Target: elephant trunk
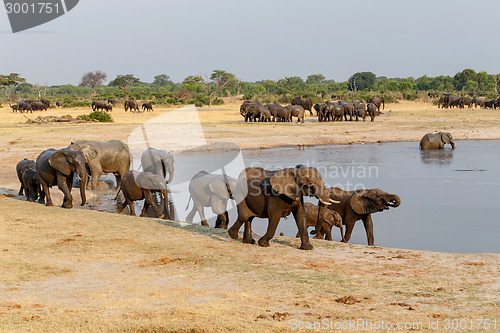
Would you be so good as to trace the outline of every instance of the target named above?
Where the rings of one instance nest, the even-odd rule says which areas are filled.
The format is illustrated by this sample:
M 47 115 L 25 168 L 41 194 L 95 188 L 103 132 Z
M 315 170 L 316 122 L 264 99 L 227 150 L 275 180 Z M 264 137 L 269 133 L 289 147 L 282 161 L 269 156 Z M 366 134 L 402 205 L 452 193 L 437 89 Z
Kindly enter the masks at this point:
M 171 219 L 170 213 L 169 210 L 168 196 L 168 192 L 166 188 L 165 190 L 161 190 L 163 191 L 161 192 L 164 198 L 164 215 L 165 215 L 167 219 Z
M 393 199 L 390 201 L 393 201 L 391 205 L 391 207 L 397 207 L 401 204 L 401 200 L 399 196 L 397 195 L 393 195 Z
M 328 207 L 330 203 L 333 203 L 331 199 L 328 191 L 323 182 L 316 195 L 319 201 L 318 206 L 319 206 L 317 219 L 316 226 L 314 232 L 316 234 L 320 234 L 321 231 L 323 227 L 323 216 L 325 215 L 327 207 Z
M 454 141 L 450 141 L 450 143 L 452 147 L 452 149 L 455 149 L 455 145 Z
M 76 169 L 78 178 L 79 176 L 80 182 L 80 194 L 82 202 L 80 206 L 84 206 L 86 203 L 86 196 L 85 192 L 88 182 L 89 177 L 88 176 L 86 169 L 85 164 L 82 165 L 78 165 L 77 170 Z
M 167 171 L 169 175 L 168 181 L 167 179 L 167 184 L 169 184 L 172 182 L 174 175 L 175 171 L 174 168 L 174 164 L 173 159 L 170 159 L 166 161 L 166 164 L 164 161 L 164 176 L 165 178 Z

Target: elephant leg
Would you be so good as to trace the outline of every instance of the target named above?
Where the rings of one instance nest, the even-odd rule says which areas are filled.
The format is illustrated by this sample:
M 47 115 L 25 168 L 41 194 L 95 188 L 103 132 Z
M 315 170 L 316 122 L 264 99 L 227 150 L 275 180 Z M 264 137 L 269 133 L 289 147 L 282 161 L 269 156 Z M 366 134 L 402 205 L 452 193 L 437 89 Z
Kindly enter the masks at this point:
M 268 225 L 266 233 L 259 239 L 258 243 L 260 246 L 267 247 L 269 246 L 269 240 L 271 240 L 274 236 L 279 222 L 281 218 L 281 214 L 283 210 L 278 206 L 279 207 L 274 207 L 268 208 Z M 299 233 L 301 233 L 301 241 L 302 239 L 302 234 L 300 230 L 299 229 Z M 270 205 L 273 206 L 275 205 Z
M 193 218 L 197 211 L 195 204 L 194 206 L 193 204 L 193 207 L 191 211 L 186 217 L 186 222 L 191 223 L 192 223 Z
M 152 192 L 149 190 L 143 190 L 144 192 L 145 202 L 144 207 L 146 207 L 146 203 L 152 206 L 152 207 L 157 215 L 157 217 L 161 219 L 162 217 L 163 219 L 164 215 L 163 213 L 162 215 L 157 205 L 154 200 Z M 143 208 L 143 214 L 140 215 L 144 217 L 146 212 L 145 212 Z
M 256 243 L 252 236 L 252 233 L 251 224 L 254 218 L 255 217 L 250 217 L 245 223 L 244 233 L 243 238 L 243 243 L 255 244 Z
M 297 224 L 299 235 L 301 239 L 301 244 L 300 249 L 309 250 L 310 250 L 314 247 L 310 244 L 309 237 L 307 227 L 307 222 L 305 210 L 302 202 L 302 204 L 293 211 L 292 212 Z M 321 235 L 321 239 L 322 237 L 324 235 Z
M 209 225 L 206 220 L 203 207 L 198 201 L 193 198 L 193 201 L 194 205 L 193 209 L 196 209 L 200 217 L 201 223 L 201 225 L 208 227 L 209 227 Z
M 101 167 L 99 166 L 92 165 L 91 167 L 90 165 L 90 170 L 92 178 L 91 187 L 92 190 L 95 191 L 97 187 L 97 182 L 98 184 L 99 179 L 103 172 Z
M 168 198 L 168 190 L 166 189 L 162 191 L 162 196 L 160 196 L 160 199 L 163 199 L 164 206 L 164 211 L 166 215 L 167 219 L 171 219 L 174 217 L 172 217 L 169 209 Z
M 72 203 L 72 199 L 73 199 L 70 191 L 67 185 L 68 179 L 69 177 L 66 176 L 58 172 L 57 176 L 57 180 L 58 188 L 63 192 L 64 196 L 62 207 L 67 208 L 71 208 L 73 207 Z
M 136 216 L 136 215 L 133 202 L 127 195 L 125 195 L 125 199 L 127 204 L 129 207 L 129 215 L 131 215 Z
M 347 217 L 345 220 L 346 230 L 343 242 L 348 242 L 351 236 L 356 220 L 351 221 L 351 219 L 347 219 Z
M 238 233 L 240 229 L 244 222 L 243 222 L 238 218 L 232 226 L 232 227 L 228 229 L 228 234 L 229 234 L 231 238 L 236 239 L 240 238 L 239 237 Z
M 144 202 L 143 208 L 141 212 L 140 217 L 145 217 L 150 204 L 149 204 L 146 199 Z
M 373 246 L 374 244 L 373 225 L 372 219 L 370 214 L 367 215 L 362 218 L 362 219 L 366 232 L 368 245 Z
M 21 185 L 18 193 L 18 195 L 23 195 L 24 191 L 24 187 L 22 183 Z
M 126 199 L 120 206 L 117 211 L 119 215 L 123 210 L 128 204 L 128 202 Z
M 323 227 L 323 229 L 325 233 L 325 239 L 329 241 L 330 241 L 334 240 L 332 239 L 331 230 L 332 226 L 328 225 L 327 225 Z

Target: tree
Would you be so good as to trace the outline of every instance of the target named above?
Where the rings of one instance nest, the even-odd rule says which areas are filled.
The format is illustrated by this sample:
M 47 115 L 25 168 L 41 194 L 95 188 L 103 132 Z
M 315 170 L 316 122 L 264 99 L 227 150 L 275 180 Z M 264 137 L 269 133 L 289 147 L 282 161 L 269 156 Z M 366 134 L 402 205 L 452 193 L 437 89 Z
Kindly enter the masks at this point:
M 470 69 L 465 69 L 461 72 L 457 73 L 454 77 L 454 85 L 457 90 L 462 90 L 468 81 L 476 81 L 477 83 L 477 74 L 474 70 Z
M 11 73 L 8 75 L 0 75 L 0 89 L 5 88 L 7 88 L 5 92 L 8 96 L 12 87 L 16 87 L 27 81 L 23 78 L 19 76 L 21 74 L 15 73 Z
M 93 91 L 92 95 L 96 95 L 96 93 L 95 86 L 101 86 L 106 79 L 107 78 L 107 74 L 99 70 L 93 72 L 89 72 L 83 75 L 81 81 L 80 86 L 85 86 L 92 87 Z
M 399 89 L 401 92 L 410 91 L 414 91 L 415 87 L 415 83 L 413 78 L 412 77 L 408 77 L 410 78 L 401 79 L 399 83 Z
M 237 79 L 234 74 L 221 70 L 214 70 L 209 78 L 208 76 L 203 77 L 202 75 L 188 76 L 183 82 L 183 87 L 188 90 L 193 91 L 201 91 L 205 93 L 208 98 L 209 102 L 208 106 L 211 106 L 213 101 L 218 95 L 222 94 L 223 89 L 234 84 Z
M 41 99 L 43 97 L 44 99 L 47 91 L 46 83 L 45 85 L 38 84 L 40 83 L 35 83 L 34 87 L 38 94 L 38 98 Z
M 168 75 L 164 74 L 161 74 L 154 77 L 153 85 L 162 86 L 166 86 L 173 83 Z
M 366 89 L 371 90 L 373 90 L 375 85 L 376 77 L 375 73 L 369 72 L 359 72 L 354 74 L 349 78 L 347 83 L 348 83 L 349 90 L 354 91 L 361 91 Z
M 321 74 L 317 73 L 319 74 L 313 74 L 308 76 L 306 82 L 308 84 L 316 84 L 323 83 L 326 78 Z
M 124 75 L 118 75 L 115 79 L 110 82 L 109 83 L 110 86 L 117 86 L 124 90 L 126 92 L 128 92 L 127 87 L 128 86 L 132 85 L 136 85 L 140 83 L 139 79 L 133 76 L 133 74 L 128 74 Z

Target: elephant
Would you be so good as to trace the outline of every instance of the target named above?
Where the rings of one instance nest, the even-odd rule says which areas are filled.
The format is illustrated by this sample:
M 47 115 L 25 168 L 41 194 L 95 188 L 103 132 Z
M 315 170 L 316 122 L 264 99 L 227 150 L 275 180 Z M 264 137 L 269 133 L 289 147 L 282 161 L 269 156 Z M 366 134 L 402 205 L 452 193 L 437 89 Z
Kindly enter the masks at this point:
M 339 105 L 342 105 L 344 108 L 344 115 L 345 121 L 347 121 L 347 117 L 349 114 L 349 121 L 353 121 L 353 117 L 355 116 L 355 111 L 354 104 L 349 102 L 345 102 L 339 101 Z
M 108 104 L 104 106 L 104 108 L 107 112 L 111 112 L 113 108 L 113 105 L 112 104 Z
M 319 122 L 327 121 L 326 113 L 325 110 L 327 106 L 327 104 L 326 103 L 318 104 L 318 103 L 314 105 L 314 109 L 317 111 L 318 121 Z
M 11 105 L 9 102 L 9 105 L 12 110 L 12 112 L 19 111 L 20 111 L 19 104 L 17 104 Z
M 169 177 L 167 181 L 166 180 L 167 184 L 171 183 L 173 179 L 175 171 L 174 168 L 174 158 L 173 154 L 164 150 L 160 150 L 150 147 L 142 153 L 141 162 L 142 168 L 144 172 L 148 172 L 159 175 L 165 178 L 168 172 Z
M 272 120 L 272 116 L 270 111 L 268 110 L 262 110 L 260 111 L 259 120 L 261 122 L 271 122 Z
M 273 104 L 267 104 L 265 105 L 268 109 L 273 117 L 273 122 L 276 121 L 283 121 L 287 122 L 291 121 L 291 114 L 290 110 L 285 107 L 284 107 L 279 104 L 275 103 Z
M 477 108 L 478 106 L 482 108 L 486 107 L 485 106 L 485 102 L 486 102 L 485 98 L 480 98 L 474 97 L 472 102 L 475 106 Z
M 472 98 L 468 97 L 460 97 L 459 102 L 459 106 L 462 110 L 466 104 L 470 110 L 471 107 L 472 109 L 472 103 L 473 105 Z
M 361 109 L 366 110 L 366 104 L 364 100 L 354 100 L 353 103 L 355 110 Z
M 85 190 L 88 180 L 88 176 L 85 164 L 85 159 L 84 155 L 81 151 L 77 151 L 66 148 L 57 150 L 51 148 L 43 152 L 37 157 L 36 164 L 36 172 L 46 198 L 46 206 L 53 206 L 49 188 L 55 185 L 63 192 L 64 196 L 62 207 L 68 208 L 72 208 L 73 198 L 71 194 L 74 173 L 76 173 L 81 183 L 80 187 L 81 205 L 85 205 L 86 201 Z
M 256 243 L 252 237 L 251 222 L 256 217 L 269 219 L 267 231 L 259 240 L 258 244 L 265 247 L 269 246 L 269 242 L 274 236 L 276 229 L 281 218 L 293 214 L 297 225 L 301 242 L 300 249 L 310 250 L 314 247 L 310 244 L 307 230 L 303 196 L 315 196 L 321 202 L 315 231 L 319 232 L 324 226 L 321 218 L 326 210 L 326 205 L 335 201 L 330 201 L 329 194 L 319 171 L 315 168 L 298 165 L 294 168 L 288 168 L 275 171 L 271 171 L 258 167 L 250 167 L 243 170 L 239 176 L 233 196 L 237 203 L 238 219 L 227 232 L 234 239 L 238 239 L 238 232 L 241 226 L 245 224 L 243 243 Z
M 117 183 L 117 188 L 120 189 L 121 185 L 121 178 L 130 170 L 131 158 L 130 151 L 127 145 L 121 141 L 117 140 L 113 140 L 105 142 L 86 140 L 79 140 L 71 143 L 68 147 L 69 149 L 81 151 L 83 153 L 92 178 L 91 189 L 96 190 L 99 179 L 103 172 L 112 173 L 115 175 Z
M 47 108 L 50 108 L 50 101 L 47 99 L 41 99 L 40 102 L 41 102 L 47 106 Z
M 496 104 L 497 100 L 495 99 L 491 99 L 493 100 L 485 101 L 485 103 L 484 107 L 488 109 L 494 109 L 496 108 Z
M 44 203 L 44 195 L 42 191 L 41 192 L 41 187 L 40 182 L 34 169 L 30 167 L 30 168 L 26 169 L 22 174 L 22 178 L 23 184 L 25 190 L 27 201 L 34 202 L 39 197 L 39 203 Z
M 344 107 L 341 105 L 333 105 L 329 104 L 331 105 L 327 105 L 325 109 L 326 117 L 327 120 L 336 121 L 341 121 L 343 117 L 345 114 Z
M 39 111 L 47 111 L 47 105 L 41 102 L 37 101 L 31 104 L 32 110 Z
M 311 99 L 307 98 L 304 98 L 296 97 L 292 100 L 291 105 L 298 105 L 303 107 L 305 109 L 303 110 L 308 110 L 310 113 L 310 115 L 313 115 L 312 108 L 313 104 Z
M 257 104 L 261 105 L 261 103 L 257 101 L 244 101 L 240 107 L 240 113 L 244 118 L 246 115 L 248 106 L 252 105 L 253 104 Z
M 288 105 L 284 107 L 290 112 L 290 120 L 292 119 L 291 117 L 297 117 L 297 122 L 299 122 L 304 123 L 305 111 L 305 110 L 302 106 L 298 105 Z
M 205 171 L 201 171 L 192 177 L 189 187 L 190 198 L 186 207 L 186 211 L 192 198 L 193 202 L 193 208 L 186 218 L 186 222 L 191 223 L 196 212 L 198 212 L 203 226 L 209 226 L 204 215 L 204 207 L 210 207 L 213 213 L 217 215 L 217 219 L 215 224 L 215 228 L 219 228 L 228 229 L 229 217 L 226 209 L 228 200 L 233 198 L 232 192 L 236 185 L 236 180 L 226 175 L 210 174 Z
M 460 104 L 461 96 L 450 96 L 450 94 L 446 93 L 444 96 L 442 103 L 442 108 L 448 108 L 455 107 L 459 108 L 460 106 Z
M 109 98 L 107 102 L 113 105 L 117 104 L 121 101 L 119 99 L 115 98 Z
M 125 101 L 124 104 L 125 111 L 128 111 L 130 108 L 130 111 L 134 110 L 138 112 L 140 112 L 137 101 L 133 100 L 127 100 L 129 101 Z
M 32 114 L 33 110 L 33 109 L 30 103 L 23 102 L 19 104 L 19 110 L 21 113 L 25 111 L 28 112 L 29 110 Z
M 56 107 L 63 107 L 64 105 L 64 103 L 60 101 L 57 101 L 56 103 Z
M 369 103 L 367 106 L 367 112 L 370 116 L 371 117 L 371 121 L 373 122 L 375 117 L 379 111 L 377 109 L 376 105 L 373 103 Z
M 316 234 L 313 238 L 320 239 L 324 239 L 332 241 L 331 230 L 333 226 L 339 227 L 341 235 L 341 240 L 345 239 L 344 238 L 342 219 L 339 213 L 336 212 L 329 209 L 327 209 L 322 217 L 323 223 L 323 227 L 320 232 Z M 305 212 L 306 212 L 307 226 L 315 226 L 318 215 L 319 210 L 319 206 L 307 202 L 304 204 Z
M 366 113 L 365 109 L 356 109 L 355 111 L 356 121 L 358 121 L 360 117 L 361 118 L 362 118 L 364 122 L 367 115 L 367 111 Z
M 249 105 L 246 108 L 246 112 L 244 116 L 245 118 L 245 122 L 249 121 L 251 122 L 255 122 L 259 119 L 261 111 L 262 112 L 268 110 L 267 106 L 261 104 L 254 103 Z
M 373 97 L 367 102 L 369 103 L 373 103 L 377 107 L 377 111 L 381 112 L 380 111 L 380 108 L 381 104 L 384 110 L 385 108 L 385 102 L 384 97 L 380 96 L 375 96 L 377 97 Z
M 142 110 L 145 111 L 153 111 L 153 108 L 151 103 L 143 103 L 142 106 Z
M 106 101 L 92 101 L 92 109 L 93 111 L 102 110 L 106 109 L 107 104 Z
M 336 187 L 332 187 L 328 189 L 331 199 L 341 201 L 338 203 L 331 203 L 328 208 L 339 213 L 346 228 L 345 234 L 343 242 L 348 242 L 351 236 L 352 231 L 356 221 L 361 220 L 363 221 L 366 232 L 368 245 L 374 246 L 373 224 L 371 214 L 389 209 L 391 207 L 398 207 L 401 203 L 401 199 L 397 195 L 388 193 L 376 188 L 374 189 L 363 189 L 352 191 L 345 191 Z
M 16 166 L 16 172 L 19 180 L 21 184 L 21 186 L 18 193 L 19 195 L 23 195 L 23 193 L 27 193 L 22 179 L 22 175 L 24 171 L 30 168 L 36 170 L 36 165 L 35 161 L 24 158 L 24 159 L 19 162 Z
M 429 150 L 444 149 L 444 144 L 450 144 L 453 150 L 455 148 L 455 144 L 452 137 L 450 133 L 446 132 L 440 132 L 436 133 L 428 133 L 424 135 L 420 142 L 420 150 Z
M 166 215 L 161 213 L 153 197 L 153 193 L 159 192 L 163 196 L 164 204 L 164 211 L 166 214 L 168 219 L 170 219 L 168 204 L 168 196 L 167 185 L 165 179 L 159 175 L 148 172 L 140 172 L 133 170 L 128 172 L 124 175 L 121 189 L 123 192 L 125 198 L 124 202 L 118 210 L 119 214 L 127 206 L 129 206 L 130 214 L 135 216 L 135 212 L 133 202 L 134 201 L 145 199 L 145 200 L 142 212 L 140 216 L 142 217 L 146 216 L 147 209 L 151 205 L 158 218 L 162 218 Z

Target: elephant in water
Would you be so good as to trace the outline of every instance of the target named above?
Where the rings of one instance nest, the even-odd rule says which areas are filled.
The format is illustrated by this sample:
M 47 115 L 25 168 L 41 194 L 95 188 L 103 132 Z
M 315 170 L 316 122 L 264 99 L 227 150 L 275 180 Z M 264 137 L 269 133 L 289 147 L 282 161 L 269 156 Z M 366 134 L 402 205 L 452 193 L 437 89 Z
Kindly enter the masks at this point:
M 228 200 L 233 197 L 232 192 L 236 185 L 236 180 L 226 175 L 218 175 L 210 174 L 205 171 L 201 171 L 193 176 L 190 182 L 189 187 L 190 198 L 186 207 L 186 211 L 189 206 L 189 201 L 193 199 L 193 208 L 186 218 L 186 222 L 191 223 L 194 216 L 198 211 L 202 226 L 209 226 L 204 215 L 203 207 L 210 207 L 215 215 L 217 213 L 217 219 L 215 224 L 215 228 L 221 228 L 228 229 L 229 217 L 226 209 Z
M 330 198 L 341 202 L 331 204 L 328 208 L 339 213 L 342 218 L 343 223 L 346 227 L 346 230 L 343 242 L 348 242 L 350 238 L 354 225 L 357 220 L 362 220 L 367 234 L 368 245 L 374 245 L 373 224 L 371 214 L 389 209 L 391 207 L 398 207 L 401 203 L 399 196 L 385 192 L 379 189 L 370 189 L 351 191 L 345 191 L 336 187 L 328 188 Z
M 130 215 L 135 215 L 135 209 L 134 211 L 133 201 L 145 199 L 141 217 L 146 216 L 147 210 L 150 204 L 159 218 L 163 218 L 165 214 L 162 214 L 154 200 L 153 193 L 160 192 L 163 197 L 165 205 L 164 206 L 164 211 L 169 219 L 170 219 L 168 204 L 168 194 L 166 180 L 161 176 L 146 172 L 130 171 L 123 176 L 122 189 L 125 199 L 125 201 L 118 210 L 118 214 L 127 206 L 129 205 Z
M 36 164 L 36 172 L 46 198 L 46 206 L 53 206 L 50 194 L 49 188 L 55 185 L 64 193 L 63 207 L 68 208 L 73 208 L 73 198 L 71 194 L 73 176 L 75 171 L 81 182 L 80 188 L 81 202 L 82 207 L 86 202 L 85 190 L 88 180 L 88 176 L 85 164 L 85 159 L 84 154 L 80 151 L 65 148 L 60 150 L 50 149 L 43 152 L 37 157 Z
M 429 150 L 444 149 L 445 144 L 450 144 L 453 150 L 455 148 L 455 144 L 452 137 L 450 133 L 446 132 L 440 132 L 436 133 L 428 133 L 424 135 L 420 142 L 420 150 Z
M 174 158 L 173 154 L 164 150 L 160 150 L 150 147 L 142 153 L 141 162 L 142 168 L 144 172 L 150 172 L 162 176 L 164 179 L 168 173 L 169 176 L 167 184 L 171 183 L 175 172 L 174 167 Z
M 131 162 L 130 152 L 128 146 L 120 140 L 113 140 L 105 142 L 86 140 L 79 140 L 72 143 L 68 148 L 74 150 L 81 151 L 85 157 L 86 163 L 90 170 L 90 173 L 92 177 L 92 190 L 96 190 L 100 176 L 105 172 L 114 174 L 117 182 L 117 188 L 120 189 L 121 185 L 121 180 L 125 174 L 129 171 Z
M 315 196 L 320 202 L 319 212 L 316 224 L 316 232 L 322 231 L 323 223 L 321 217 L 326 212 L 326 205 L 339 201 L 330 200 L 329 193 L 324 183 L 320 172 L 315 168 L 299 165 L 294 168 L 288 168 L 275 171 L 270 171 L 257 167 L 252 167 L 244 169 L 238 179 L 236 188 L 233 195 L 237 203 L 238 219 L 228 231 L 229 235 L 234 239 L 238 239 L 238 232 L 241 226 L 245 224 L 243 243 L 255 243 L 252 237 L 251 224 L 252 220 L 256 217 L 269 219 L 267 233 L 259 239 L 258 244 L 265 247 L 269 246 L 269 241 L 274 237 L 276 229 L 281 218 L 293 214 L 297 225 L 301 242 L 300 249 L 309 250 L 313 248 L 309 241 L 306 222 L 306 213 L 304 207 L 304 196 Z

